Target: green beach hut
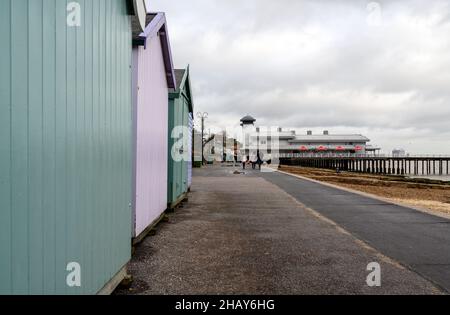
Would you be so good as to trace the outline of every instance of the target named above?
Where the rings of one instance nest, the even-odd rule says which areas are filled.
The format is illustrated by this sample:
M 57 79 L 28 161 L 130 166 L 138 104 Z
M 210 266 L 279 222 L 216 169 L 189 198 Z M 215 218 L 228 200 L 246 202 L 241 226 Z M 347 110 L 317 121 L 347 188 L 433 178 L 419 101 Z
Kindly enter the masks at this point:
M 130 18 L 136 11 L 129 0 L 82 0 L 76 1 L 0 0 L 0 257 L 0 295 L 45 295 L 109 294 L 126 274 L 126 266 L 131 256 L 131 213 L 132 147 L 131 61 L 132 43 Z
M 189 190 L 192 179 L 192 143 L 193 121 L 193 102 L 189 71 L 189 66 L 185 69 L 176 69 L 175 72 L 177 87 L 169 92 L 169 141 L 168 174 L 168 208 L 173 209 L 185 198 Z

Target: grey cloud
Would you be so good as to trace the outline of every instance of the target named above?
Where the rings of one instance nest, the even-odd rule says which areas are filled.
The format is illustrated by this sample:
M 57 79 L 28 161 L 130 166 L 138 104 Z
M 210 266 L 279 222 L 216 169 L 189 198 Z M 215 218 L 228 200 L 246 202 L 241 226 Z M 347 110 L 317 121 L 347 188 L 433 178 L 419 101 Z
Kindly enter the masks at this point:
M 371 26 L 366 23 L 368 12 L 366 6 L 371 1 L 281 0 L 193 0 L 189 1 L 169 0 L 151 0 L 150 5 L 151 11 L 163 11 L 167 13 L 175 63 L 179 68 L 191 63 L 196 105 L 198 110 L 210 112 L 209 123 L 222 126 L 237 123 L 241 116 L 251 112 L 261 124 L 308 128 L 342 129 L 365 132 L 387 150 L 396 144 L 411 150 L 450 154 L 450 105 L 450 43 L 449 2 L 444 0 L 411 0 L 379 1 L 382 11 L 382 22 L 380 26 Z M 417 142 L 401 136 L 402 132 L 413 139 L 423 139 Z M 424 138 L 432 139 L 427 143 Z

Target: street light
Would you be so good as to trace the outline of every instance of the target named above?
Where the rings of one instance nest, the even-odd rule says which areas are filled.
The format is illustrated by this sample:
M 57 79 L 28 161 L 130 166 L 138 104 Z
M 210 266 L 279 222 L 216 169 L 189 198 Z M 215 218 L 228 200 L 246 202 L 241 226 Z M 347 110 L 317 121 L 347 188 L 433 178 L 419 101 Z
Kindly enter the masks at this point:
M 201 119 L 201 130 L 202 148 L 202 165 L 204 165 L 204 160 L 205 162 L 204 155 L 204 123 L 205 119 L 207 119 L 209 114 L 206 112 L 198 112 L 197 115 L 198 118 Z

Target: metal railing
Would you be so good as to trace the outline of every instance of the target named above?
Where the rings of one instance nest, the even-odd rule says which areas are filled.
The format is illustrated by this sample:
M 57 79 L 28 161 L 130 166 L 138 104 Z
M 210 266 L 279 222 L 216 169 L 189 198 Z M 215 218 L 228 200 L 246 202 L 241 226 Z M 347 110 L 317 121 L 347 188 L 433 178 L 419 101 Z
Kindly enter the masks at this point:
M 347 153 L 334 153 L 329 152 L 325 153 L 286 153 L 272 154 L 273 157 L 278 158 L 383 158 L 406 159 L 411 159 L 415 158 L 422 159 L 426 158 L 430 159 L 434 158 L 443 159 L 450 159 L 450 154 L 445 155 L 445 154 L 411 155 L 400 156 L 388 154 L 369 154 Z

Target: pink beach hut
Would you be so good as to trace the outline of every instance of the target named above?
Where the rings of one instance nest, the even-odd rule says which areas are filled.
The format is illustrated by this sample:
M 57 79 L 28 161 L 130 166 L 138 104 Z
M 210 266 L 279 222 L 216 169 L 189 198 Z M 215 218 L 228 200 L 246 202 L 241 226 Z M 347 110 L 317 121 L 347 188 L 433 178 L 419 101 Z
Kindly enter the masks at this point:
M 132 20 L 133 36 L 132 65 L 133 71 L 132 89 L 133 105 L 134 146 L 133 189 L 133 220 L 134 242 L 140 241 L 155 224 L 160 220 L 167 208 L 168 156 L 168 95 L 169 89 L 174 89 L 176 85 L 166 19 L 164 13 L 147 14 L 145 31 L 143 31 L 137 19 Z

